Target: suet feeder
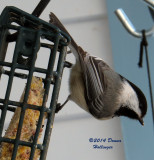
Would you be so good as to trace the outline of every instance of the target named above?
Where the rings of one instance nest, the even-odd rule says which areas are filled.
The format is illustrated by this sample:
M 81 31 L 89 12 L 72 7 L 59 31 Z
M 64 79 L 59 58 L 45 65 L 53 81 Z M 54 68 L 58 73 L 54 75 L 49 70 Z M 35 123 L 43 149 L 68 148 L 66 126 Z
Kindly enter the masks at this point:
M 57 103 L 58 95 L 64 67 L 65 67 L 66 49 L 70 41 L 70 37 L 56 27 L 46 22 L 31 14 L 29 14 L 17 8 L 13 7 L 6 7 L 3 11 L 0 17 L 0 78 L 4 75 L 8 77 L 8 81 L 6 91 L 4 98 L 0 98 L 0 108 L 1 112 L 0 123 L 0 143 L 4 142 L 13 144 L 14 146 L 11 160 L 15 160 L 16 158 L 18 147 L 19 145 L 23 146 L 27 146 L 31 148 L 30 158 L 28 159 L 32 160 L 36 149 L 40 149 L 40 160 L 45 160 L 50 139 L 51 132 L 54 119 L 55 110 Z M 24 116 L 26 109 L 38 110 L 40 113 L 35 134 L 32 142 L 25 142 L 20 140 L 21 131 L 23 123 Z M 33 74 L 38 73 L 38 77 L 42 79 L 44 84 L 44 94 L 42 107 L 37 106 L 33 105 L 27 104 L 27 99 L 29 92 Z M 5 138 L 2 134 L 4 130 L 5 120 L 11 118 L 7 117 L 7 112 L 14 112 L 17 107 L 21 107 L 21 112 L 17 132 L 16 138 L 14 139 Z M 10 100 L 10 96 L 12 88 L 13 81 L 15 78 L 24 79 L 26 83 L 24 98 L 23 102 Z M 37 67 L 36 64 L 38 54 L 41 48 L 45 48 L 49 50 L 49 54 L 47 66 L 46 68 L 42 67 Z M 37 141 L 41 127 L 44 114 L 47 114 L 47 120 L 45 128 L 45 132 L 43 136 L 42 144 L 37 144 Z M 11 54 L 13 53 L 12 60 L 9 62 L 5 60 L 6 55 L 11 53 L 8 53 L 8 47 L 12 42 L 15 43 L 15 47 Z M 52 92 L 51 97 L 48 96 L 50 90 L 52 86 Z M 47 99 L 50 100 L 49 106 L 47 106 Z M 40 53 L 44 56 L 47 55 L 44 53 Z M 58 60 L 56 64 L 56 59 Z

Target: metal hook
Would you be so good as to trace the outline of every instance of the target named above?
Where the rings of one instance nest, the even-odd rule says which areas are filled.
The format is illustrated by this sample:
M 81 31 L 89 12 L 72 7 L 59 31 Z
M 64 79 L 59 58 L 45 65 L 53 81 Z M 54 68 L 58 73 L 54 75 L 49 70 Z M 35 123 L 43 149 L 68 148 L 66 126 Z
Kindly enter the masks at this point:
M 132 23 L 127 16 L 123 10 L 123 9 L 120 8 L 116 10 L 115 13 L 125 28 L 129 33 L 136 37 L 140 38 L 142 37 L 142 33 L 141 31 L 137 31 L 133 24 Z M 148 30 L 146 30 L 145 35 L 148 36 L 152 36 L 154 33 L 154 26 L 152 26 L 152 28 Z
M 143 41 L 144 35 L 145 37 L 154 35 L 154 24 L 151 29 L 144 31 L 146 30 L 138 31 L 136 29 L 127 16 L 124 11 L 120 8 L 121 9 L 117 9 L 115 12 L 115 13 L 127 31 L 134 36 L 138 38 L 142 38 Z M 152 87 L 151 78 L 150 71 L 149 60 L 148 55 L 147 44 L 144 44 L 145 48 L 146 56 L 147 69 L 149 84 L 150 96 L 151 100 L 151 104 L 153 115 L 153 124 L 154 122 L 154 111 L 153 98 Z M 146 1 L 148 4 L 148 6 L 150 2 L 151 3 L 151 7 L 153 2 L 150 0 L 143 0 Z M 142 52 L 141 54 L 143 54 Z M 143 52 L 143 49 L 142 50 Z
M 154 1 L 152 0 L 144 0 L 144 2 L 146 2 L 148 6 L 152 8 L 153 10 L 154 8 Z

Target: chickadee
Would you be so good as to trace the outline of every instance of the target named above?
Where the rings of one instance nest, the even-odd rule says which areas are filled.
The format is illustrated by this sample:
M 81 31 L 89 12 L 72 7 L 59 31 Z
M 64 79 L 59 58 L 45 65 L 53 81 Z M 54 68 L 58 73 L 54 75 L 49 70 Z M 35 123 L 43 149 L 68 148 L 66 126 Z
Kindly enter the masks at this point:
M 143 118 L 147 111 L 147 104 L 146 99 L 144 95 L 140 89 L 131 82 L 117 73 L 112 70 L 103 60 L 97 57 L 93 56 L 86 52 L 79 46 L 75 42 L 62 24 L 54 14 L 50 12 L 50 23 L 56 26 L 60 29 L 68 34 L 71 38 L 71 42 L 69 46 L 70 49 L 76 58 L 76 64 L 72 68 L 69 81 L 70 94 L 64 104 L 57 108 L 57 112 L 70 100 L 74 101 L 78 105 L 83 109 L 91 114 L 96 118 L 101 120 L 108 119 L 112 118 L 116 116 L 125 116 L 134 119 L 138 120 L 144 126 Z

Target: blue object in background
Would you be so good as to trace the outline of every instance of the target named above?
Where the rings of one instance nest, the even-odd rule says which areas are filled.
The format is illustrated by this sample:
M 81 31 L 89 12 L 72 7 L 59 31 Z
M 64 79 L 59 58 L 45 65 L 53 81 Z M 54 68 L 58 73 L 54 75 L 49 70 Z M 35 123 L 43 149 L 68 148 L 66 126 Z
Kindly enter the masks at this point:
M 148 110 L 147 114 L 144 119 L 145 125 L 144 127 L 139 124 L 139 122 L 125 118 L 121 118 L 122 128 L 124 143 L 125 150 L 126 160 L 152 160 L 154 157 L 154 126 L 152 118 L 152 112 L 150 100 L 148 79 L 146 66 L 145 53 L 143 57 L 143 68 L 138 67 L 139 56 L 140 44 L 141 39 L 134 37 L 128 33 L 122 25 L 119 20 L 114 13 L 115 9 L 122 8 L 125 12 L 136 28 L 141 31 L 143 29 L 150 29 L 154 25 L 153 21 L 146 4 L 140 0 L 107 0 L 106 2 L 107 4 L 109 20 L 110 31 L 112 48 L 114 67 L 116 71 L 137 85 L 144 93 L 147 99 L 148 103 Z M 148 43 L 148 48 L 150 65 L 152 85 L 154 91 L 154 37 L 147 37 Z

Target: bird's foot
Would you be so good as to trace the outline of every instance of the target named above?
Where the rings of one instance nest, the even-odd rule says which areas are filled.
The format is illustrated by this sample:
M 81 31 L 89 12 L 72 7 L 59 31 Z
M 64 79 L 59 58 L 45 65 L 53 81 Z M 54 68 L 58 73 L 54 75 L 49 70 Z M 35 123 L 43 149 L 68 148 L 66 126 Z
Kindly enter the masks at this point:
M 64 67 L 71 68 L 72 68 L 73 64 L 67 61 L 65 61 Z
M 57 113 L 63 108 L 63 104 L 62 106 L 59 102 L 56 106 L 55 114 L 56 113 Z

